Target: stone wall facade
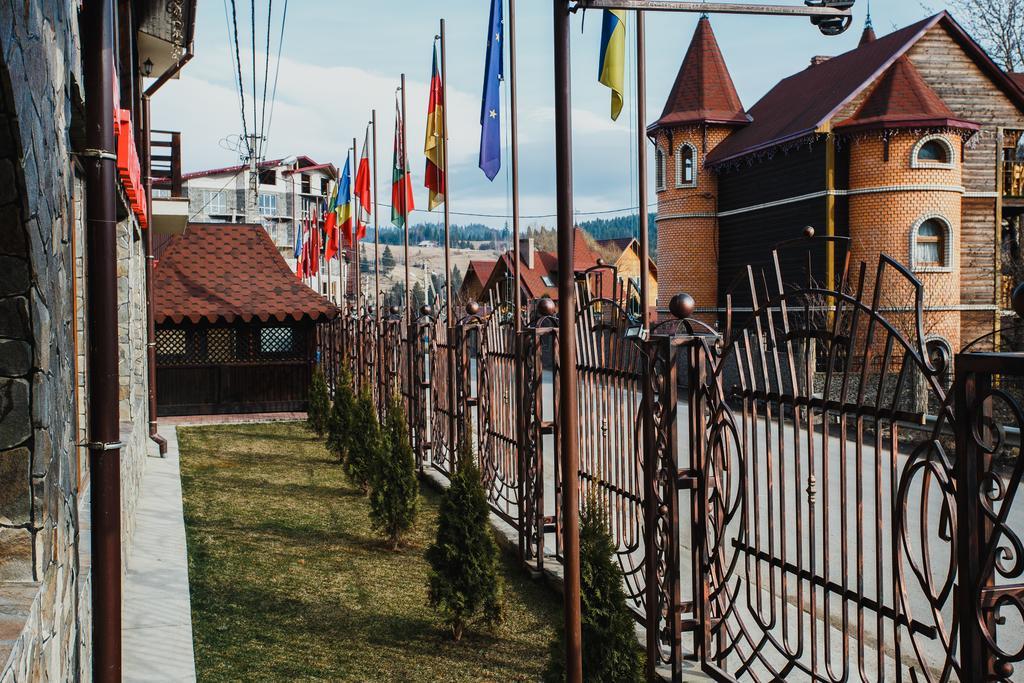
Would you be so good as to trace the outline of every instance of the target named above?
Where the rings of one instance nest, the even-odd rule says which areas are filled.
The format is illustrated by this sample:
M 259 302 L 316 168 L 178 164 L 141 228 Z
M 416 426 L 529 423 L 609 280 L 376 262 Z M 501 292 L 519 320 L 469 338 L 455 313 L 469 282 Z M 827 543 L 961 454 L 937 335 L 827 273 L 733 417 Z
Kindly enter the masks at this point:
M 87 438 L 88 385 L 84 378 L 85 262 L 83 187 L 75 159 L 76 141 L 81 141 L 84 111 L 78 19 L 79 2 L 72 0 L 0 3 L 0 681 L 91 680 L 91 625 L 88 460 L 81 445 Z M 122 300 L 121 343 L 123 471 L 124 547 L 130 547 L 138 485 L 146 453 L 145 316 L 142 275 L 144 267 L 137 225 L 132 217 L 122 226 L 126 239 L 119 264 Z

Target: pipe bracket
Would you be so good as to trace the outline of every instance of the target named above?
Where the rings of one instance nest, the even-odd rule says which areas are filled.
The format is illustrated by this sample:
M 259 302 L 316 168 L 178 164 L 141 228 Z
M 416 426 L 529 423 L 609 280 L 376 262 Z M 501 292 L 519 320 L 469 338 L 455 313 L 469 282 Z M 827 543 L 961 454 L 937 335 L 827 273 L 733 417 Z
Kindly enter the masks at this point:
M 77 445 L 86 447 L 91 450 L 108 451 L 113 451 L 123 449 L 125 446 L 124 442 L 117 441 L 119 442 L 86 442 L 80 443 Z
M 110 160 L 117 161 L 117 155 L 106 150 L 96 149 L 86 149 L 81 152 L 77 153 L 77 156 L 96 158 L 103 160 Z

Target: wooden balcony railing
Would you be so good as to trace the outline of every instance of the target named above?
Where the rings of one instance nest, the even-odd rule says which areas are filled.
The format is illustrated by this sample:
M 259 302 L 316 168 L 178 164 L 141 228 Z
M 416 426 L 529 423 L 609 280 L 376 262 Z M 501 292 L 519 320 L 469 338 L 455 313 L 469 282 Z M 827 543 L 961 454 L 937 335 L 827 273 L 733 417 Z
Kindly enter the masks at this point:
M 181 161 L 181 133 L 176 131 L 151 130 L 151 158 L 152 164 L 151 173 L 155 185 L 162 189 L 170 189 L 170 197 L 183 197 Z

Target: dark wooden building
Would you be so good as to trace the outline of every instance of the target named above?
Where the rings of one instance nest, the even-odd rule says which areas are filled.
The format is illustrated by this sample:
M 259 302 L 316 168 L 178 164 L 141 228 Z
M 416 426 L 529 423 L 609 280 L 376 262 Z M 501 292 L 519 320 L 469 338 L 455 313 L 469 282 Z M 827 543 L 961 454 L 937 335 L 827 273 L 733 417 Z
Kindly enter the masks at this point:
M 264 229 L 258 225 L 190 224 L 186 233 L 169 241 L 159 255 L 154 278 L 157 368 L 157 399 L 159 416 L 174 415 L 293 411 L 305 411 L 311 374 L 315 361 L 315 326 L 340 314 L 330 302 L 297 280 Z

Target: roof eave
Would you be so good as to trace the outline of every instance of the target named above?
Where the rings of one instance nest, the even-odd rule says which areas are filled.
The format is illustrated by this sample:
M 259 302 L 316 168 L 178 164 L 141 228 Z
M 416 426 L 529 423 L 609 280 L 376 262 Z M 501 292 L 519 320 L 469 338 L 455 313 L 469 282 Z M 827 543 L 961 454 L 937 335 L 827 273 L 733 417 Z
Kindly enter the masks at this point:
M 897 117 L 858 121 L 844 122 L 835 127 L 836 133 L 849 134 L 873 130 L 922 129 L 958 129 L 974 131 L 980 130 L 981 126 L 977 123 L 960 119 L 935 117 L 931 118 L 902 118 Z

